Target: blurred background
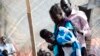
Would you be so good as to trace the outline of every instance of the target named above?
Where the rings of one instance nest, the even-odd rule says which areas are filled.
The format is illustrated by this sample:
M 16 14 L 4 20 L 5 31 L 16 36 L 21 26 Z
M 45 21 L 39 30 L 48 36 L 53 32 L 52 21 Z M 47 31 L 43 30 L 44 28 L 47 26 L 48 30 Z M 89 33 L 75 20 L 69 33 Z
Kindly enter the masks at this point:
M 31 56 L 31 52 L 32 50 L 31 43 L 32 45 L 30 38 L 31 40 L 30 35 L 28 21 L 27 14 L 26 5 L 26 1 L 24 0 L 0 0 L 0 35 L 3 36 L 1 35 L 6 35 L 14 45 L 16 49 L 18 52 L 19 56 Z M 45 47 L 46 47 L 46 45 L 45 41 L 41 38 L 40 39 L 39 33 L 41 29 L 45 29 L 44 28 L 49 30 L 53 32 L 54 24 L 50 18 L 49 13 L 50 12 L 48 12 L 50 8 L 53 4 L 58 3 L 61 1 L 59 0 L 30 0 L 31 9 L 32 19 L 33 28 L 35 37 L 34 39 L 35 43 L 36 51 L 38 51 L 38 49 L 43 48 L 47 50 Z M 100 55 L 100 53 L 96 53 L 99 52 L 100 52 L 100 43 L 99 45 L 100 39 L 100 33 L 99 35 L 100 29 L 100 7 L 99 7 L 100 5 L 99 0 L 70 0 L 71 4 L 72 4 L 72 8 L 77 9 L 75 10 L 79 10 L 78 6 L 83 6 L 81 5 L 87 4 L 86 6 L 88 9 L 92 9 L 90 19 L 90 24 L 92 32 L 92 38 L 91 42 L 90 53 L 93 53 L 97 55 L 98 56 Z

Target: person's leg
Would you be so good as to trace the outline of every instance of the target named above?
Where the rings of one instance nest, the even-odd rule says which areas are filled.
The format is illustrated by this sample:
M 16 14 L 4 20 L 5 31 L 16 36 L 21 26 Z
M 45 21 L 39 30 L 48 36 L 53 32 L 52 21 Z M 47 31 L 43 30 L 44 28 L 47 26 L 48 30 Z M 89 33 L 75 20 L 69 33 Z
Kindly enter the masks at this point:
M 54 56 L 64 56 L 64 53 L 62 49 L 62 46 L 58 45 L 54 45 L 56 46 L 53 46 L 53 50 Z
M 82 56 L 87 56 L 87 51 L 85 47 L 82 47 L 81 50 Z
M 64 56 L 64 52 L 61 45 L 60 44 L 58 48 L 59 50 L 59 56 Z

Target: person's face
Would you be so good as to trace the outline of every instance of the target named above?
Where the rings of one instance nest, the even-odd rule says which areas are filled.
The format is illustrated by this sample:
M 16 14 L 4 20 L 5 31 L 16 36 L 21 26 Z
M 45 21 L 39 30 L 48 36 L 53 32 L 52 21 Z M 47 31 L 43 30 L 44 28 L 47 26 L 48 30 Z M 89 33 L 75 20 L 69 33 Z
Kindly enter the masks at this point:
M 69 5 L 64 1 L 62 2 L 61 3 L 61 7 L 63 11 L 64 11 L 66 15 L 70 15 L 71 14 L 71 10 L 72 10 L 70 6 L 71 5 Z
M 54 21 L 57 25 L 63 17 L 61 13 L 57 13 L 59 14 L 55 14 L 55 16 L 51 16 L 53 21 Z
M 53 37 L 53 33 L 49 32 L 48 33 L 49 38 Z

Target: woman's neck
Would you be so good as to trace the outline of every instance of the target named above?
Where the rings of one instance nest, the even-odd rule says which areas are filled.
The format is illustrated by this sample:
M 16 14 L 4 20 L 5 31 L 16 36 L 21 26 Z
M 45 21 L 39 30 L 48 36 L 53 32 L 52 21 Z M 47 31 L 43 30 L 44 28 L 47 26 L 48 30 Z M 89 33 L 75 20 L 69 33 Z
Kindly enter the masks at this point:
M 57 22 L 57 26 L 61 26 L 63 24 L 64 20 L 64 18 L 62 18 L 59 22 L 58 24 Z

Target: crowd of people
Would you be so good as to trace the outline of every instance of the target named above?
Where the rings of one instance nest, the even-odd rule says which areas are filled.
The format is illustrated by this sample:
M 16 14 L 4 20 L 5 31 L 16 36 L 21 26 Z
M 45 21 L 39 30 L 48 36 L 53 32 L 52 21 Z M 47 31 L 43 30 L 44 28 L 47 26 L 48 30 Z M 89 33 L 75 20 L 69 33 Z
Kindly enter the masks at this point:
M 53 52 L 53 56 L 93 56 L 90 54 L 91 55 L 87 54 L 86 43 L 86 39 L 89 39 L 91 36 L 91 31 L 88 23 L 87 20 L 86 14 L 82 11 L 73 9 L 72 7 L 71 9 L 71 4 L 66 2 L 68 1 L 66 0 L 60 0 L 60 3 L 57 3 L 53 5 L 52 6 L 49 11 L 50 16 L 55 25 L 54 31 L 53 33 L 49 31 L 46 29 L 42 29 L 40 32 L 40 36 L 44 39 L 45 39 L 48 44 L 49 42 L 48 47 L 48 49 L 52 51 Z M 44 55 L 39 55 L 42 56 Z

